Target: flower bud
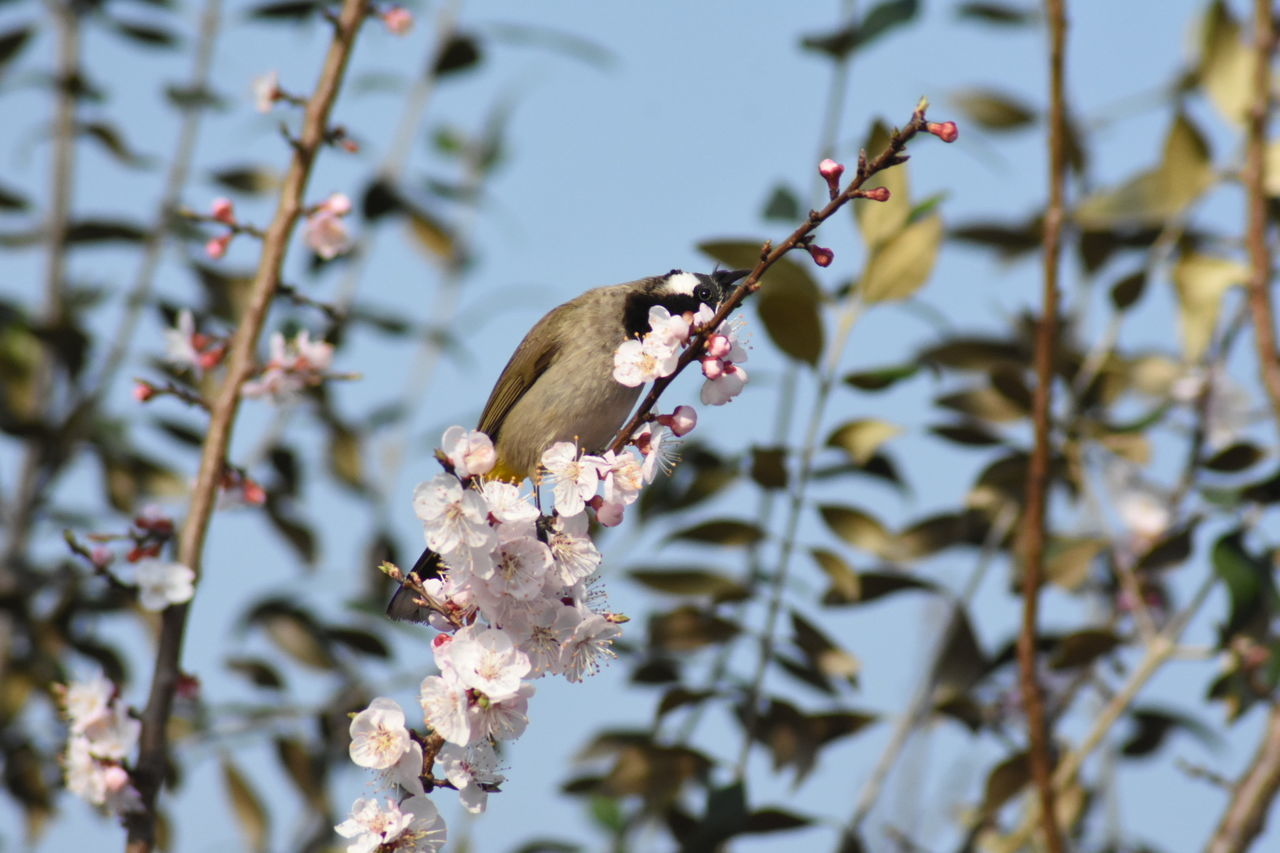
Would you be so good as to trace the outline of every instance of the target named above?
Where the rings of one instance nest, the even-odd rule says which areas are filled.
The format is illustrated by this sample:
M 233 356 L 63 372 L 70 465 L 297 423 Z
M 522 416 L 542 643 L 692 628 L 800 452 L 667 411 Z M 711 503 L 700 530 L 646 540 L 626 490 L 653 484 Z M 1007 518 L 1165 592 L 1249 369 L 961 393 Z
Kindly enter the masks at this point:
M 156 393 L 156 389 L 150 383 L 138 381 L 133 388 L 132 394 L 135 400 L 140 403 L 144 403 L 150 400 Z
M 234 210 L 233 203 L 230 199 L 223 197 L 219 197 L 214 199 L 211 205 L 210 213 L 213 219 L 228 224 L 234 224 L 236 220 Z
M 958 128 L 956 124 L 951 121 L 941 123 L 931 122 L 926 123 L 926 131 L 936 136 L 946 143 L 954 142 L 958 137 Z
M 717 379 L 723 374 L 724 370 L 723 362 L 717 358 L 709 357 L 701 360 L 701 364 L 703 375 L 708 379 L 713 380 Z
M 217 260 L 222 258 L 225 254 L 230 241 L 234 235 L 232 231 L 226 234 L 212 238 L 206 242 L 204 249 L 207 256 L 212 259 Z
M 693 430 L 697 422 L 697 412 L 693 407 L 686 405 L 680 405 L 670 417 L 670 422 L 666 424 L 677 437 L 682 437 Z
M 807 248 L 812 258 L 817 265 L 824 268 L 830 266 L 834 259 L 834 253 L 832 250 L 812 244 L 808 244 Z
M 863 191 L 862 197 L 871 200 L 881 202 L 885 202 L 889 200 L 891 196 L 890 190 L 886 187 L 882 186 Z
M 389 32 L 395 35 L 404 35 L 412 28 L 413 18 L 411 11 L 399 6 L 392 6 L 381 13 L 380 17 Z

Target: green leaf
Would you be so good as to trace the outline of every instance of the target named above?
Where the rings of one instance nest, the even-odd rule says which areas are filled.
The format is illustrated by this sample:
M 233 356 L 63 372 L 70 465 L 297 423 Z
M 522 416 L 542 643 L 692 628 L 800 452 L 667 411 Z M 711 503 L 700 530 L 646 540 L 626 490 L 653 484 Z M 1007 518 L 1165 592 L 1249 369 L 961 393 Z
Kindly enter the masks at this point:
M 0 184 L 0 210 L 15 211 L 21 211 L 29 209 L 30 203 L 28 199 L 18 191 Z
M 268 167 L 248 164 L 226 167 L 210 173 L 210 179 L 227 189 L 248 194 L 262 194 L 272 192 L 278 188 L 280 181 L 279 173 Z
M 824 344 L 824 332 L 820 311 L 824 296 L 820 288 L 805 268 L 784 257 L 771 267 L 754 299 L 757 312 L 772 341 L 788 356 L 813 366 L 821 355 Z M 759 259 L 762 241 L 715 241 L 701 243 L 698 249 L 730 268 L 753 268 Z
M 903 300 L 912 296 L 926 283 L 933 268 L 944 231 L 941 220 L 938 216 L 931 216 L 908 226 L 896 235 L 879 246 L 872 253 L 859 283 L 862 299 L 868 303 Z
M 805 214 L 803 208 L 797 195 L 786 184 L 778 184 L 772 191 L 766 203 L 762 214 L 764 219 L 796 224 Z
M 796 611 L 791 611 L 793 633 L 792 640 L 801 651 L 812 667 L 825 678 L 833 680 L 843 680 L 855 685 L 861 668 L 857 658 L 839 646 Z
M 1245 549 L 1242 530 L 1238 529 L 1219 538 L 1212 548 L 1211 559 L 1216 576 L 1225 585 L 1229 599 L 1229 613 L 1227 621 L 1221 628 L 1221 645 L 1226 646 L 1233 635 L 1240 633 L 1259 634 L 1266 631 L 1270 617 L 1275 608 L 1275 589 L 1270 562 L 1250 555 Z
M 751 460 L 750 475 L 757 484 L 766 489 L 776 490 L 785 489 L 788 481 L 788 474 L 786 466 L 787 454 L 785 448 L 771 448 L 751 447 Z
M 1018 129 L 1033 123 L 1037 116 L 1036 111 L 1014 96 L 990 89 L 972 88 L 953 92 L 950 99 L 965 116 L 972 121 L 989 130 L 998 131 Z
M 323 4 L 318 0 L 282 0 L 282 2 L 271 2 L 252 7 L 248 12 L 248 18 L 276 22 L 294 21 L 308 18 L 317 13 L 323 8 Z
M 1113 307 L 1118 311 L 1123 311 L 1133 306 L 1141 297 L 1145 289 L 1147 281 L 1146 269 L 1141 269 L 1116 282 L 1111 288 L 1109 294 Z
M 1037 20 L 1037 16 L 1034 11 L 1023 7 L 991 2 L 964 2 L 956 10 L 957 17 L 995 25 L 1016 26 L 1025 26 Z
M 722 644 L 741 633 L 741 626 L 736 622 L 722 618 L 704 608 L 691 605 L 685 605 L 668 612 L 655 614 L 650 620 L 648 627 L 648 641 L 653 648 L 674 653 L 690 652 L 711 645 Z
M 33 28 L 28 25 L 24 25 L 7 30 L 0 34 L 0 72 L 3 72 L 5 66 L 17 57 L 29 40 L 33 32 Z
M 1098 628 L 1081 630 L 1065 636 L 1060 639 L 1049 658 L 1049 666 L 1056 670 L 1070 669 L 1087 665 L 1118 647 L 1122 640 L 1113 632 L 1107 629 Z
M 179 39 L 175 34 L 163 28 L 152 25 L 113 20 L 110 25 L 121 35 L 131 41 L 146 47 L 157 48 L 171 48 L 177 46 Z
M 137 167 L 143 167 L 149 164 L 152 158 L 137 154 L 127 144 L 117 129 L 104 122 L 89 122 L 79 125 L 78 131 L 100 143 L 116 160 L 125 165 Z
M 1243 264 L 1223 258 L 1190 252 L 1186 252 L 1179 257 L 1171 273 L 1178 301 L 1179 321 L 1184 359 L 1189 363 L 1199 362 L 1207 350 L 1216 328 L 1223 298 L 1230 288 L 1241 284 L 1247 279 L 1248 269 Z
M 844 383 L 863 391 L 874 392 L 884 390 L 901 381 L 915 376 L 920 371 L 920 365 L 916 363 L 905 364 L 846 374 L 842 379 Z
M 706 522 L 689 527 L 671 534 L 671 540 L 683 540 L 726 547 L 753 545 L 763 540 L 766 534 L 756 524 L 727 519 L 720 519 Z

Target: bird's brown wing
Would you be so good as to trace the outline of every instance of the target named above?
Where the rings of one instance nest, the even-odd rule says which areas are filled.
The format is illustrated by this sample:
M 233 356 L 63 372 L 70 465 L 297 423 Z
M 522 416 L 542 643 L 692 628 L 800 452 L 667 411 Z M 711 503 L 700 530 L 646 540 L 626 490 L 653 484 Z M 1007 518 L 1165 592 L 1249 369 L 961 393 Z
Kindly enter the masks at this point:
M 532 332 L 521 342 L 503 370 L 493 389 L 481 415 L 478 429 L 486 434 L 496 443 L 504 421 L 514 406 L 559 356 L 561 347 L 554 342 L 567 314 L 566 309 L 573 303 L 568 303 L 550 311 L 534 328 L 539 330 L 538 341 L 531 340 Z

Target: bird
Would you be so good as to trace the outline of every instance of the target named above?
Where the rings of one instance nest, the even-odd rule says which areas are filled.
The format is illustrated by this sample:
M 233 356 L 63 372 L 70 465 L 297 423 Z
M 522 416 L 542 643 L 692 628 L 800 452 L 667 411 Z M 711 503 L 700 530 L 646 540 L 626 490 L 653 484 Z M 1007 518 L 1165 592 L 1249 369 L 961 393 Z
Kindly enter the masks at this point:
M 518 482 L 535 475 L 543 452 L 556 442 L 571 441 L 588 454 L 602 451 L 628 418 L 643 388 L 626 386 L 613 379 L 614 352 L 626 339 L 642 337 L 649 329 L 649 309 L 660 304 L 673 316 L 695 311 L 704 303 L 715 309 L 750 270 L 715 270 L 708 274 L 676 270 L 620 284 L 594 288 L 550 310 L 526 334 L 499 375 L 476 426 L 493 441 L 497 463 L 486 478 Z M 409 586 L 400 586 L 386 609 L 391 619 L 421 622 L 429 615 Z M 421 581 L 438 575 L 443 564 L 439 554 L 427 548 L 409 572 Z

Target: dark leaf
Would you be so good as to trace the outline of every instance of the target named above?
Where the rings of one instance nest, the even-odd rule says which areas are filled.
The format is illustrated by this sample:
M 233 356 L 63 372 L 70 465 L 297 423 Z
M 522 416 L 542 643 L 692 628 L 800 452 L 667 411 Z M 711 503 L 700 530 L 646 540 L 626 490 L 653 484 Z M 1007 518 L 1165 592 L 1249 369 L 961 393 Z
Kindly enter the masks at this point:
M 279 186 L 279 176 L 268 167 L 245 164 L 226 167 L 212 172 L 209 177 L 216 183 L 228 189 L 249 194 L 261 194 L 274 191 Z
M 794 223 L 800 220 L 804 213 L 802 206 L 796 194 L 786 184 L 779 184 L 773 190 L 764 208 L 763 215 L 764 219 L 790 223 Z
M 177 36 L 165 29 L 157 26 L 116 20 L 111 22 L 111 26 L 121 35 L 131 41 L 147 47 L 168 48 L 176 46 L 179 40 Z
M 747 816 L 744 825 L 739 834 L 759 834 L 784 831 L 790 831 L 814 824 L 813 819 L 780 809 L 760 809 Z
M 305 19 L 320 12 L 324 5 L 319 0 L 282 0 L 282 2 L 272 2 L 259 5 L 251 8 L 248 13 L 250 18 L 276 22 L 282 22 Z
M 1238 529 L 1219 538 L 1212 548 L 1211 559 L 1216 576 L 1226 587 L 1229 599 L 1229 614 L 1226 624 L 1221 627 L 1221 638 L 1224 646 L 1234 634 L 1245 632 L 1252 634 L 1265 631 L 1275 607 L 1275 588 L 1270 561 L 1252 555 L 1244 548 L 1243 531 Z
M 670 538 L 674 540 L 682 540 L 722 546 L 739 546 L 756 544 L 765 537 L 765 533 L 756 524 L 728 519 L 720 519 L 701 523 L 681 530 L 671 534 Z
M 204 431 L 175 420 L 158 418 L 155 422 L 158 427 L 176 440 L 190 446 L 200 446 L 206 437 Z
M 944 513 L 925 518 L 898 533 L 894 551 L 895 556 L 901 560 L 913 560 L 929 556 L 951 547 L 962 546 L 983 546 L 991 525 L 984 513 L 969 510 L 960 512 Z
M 1086 629 L 1061 637 L 1049 660 L 1050 667 L 1056 670 L 1061 670 L 1084 666 L 1092 663 L 1100 657 L 1107 654 L 1120 645 L 1121 639 L 1111 631 L 1106 629 Z
M 1264 452 L 1255 445 L 1245 442 L 1239 442 L 1223 449 L 1215 454 L 1203 463 L 1205 468 L 1219 472 L 1232 473 L 1242 471 L 1254 465 L 1264 457 Z
M 269 663 L 258 658 L 238 657 L 228 658 L 225 664 L 228 669 L 245 676 L 253 684 L 258 687 L 275 690 L 283 689 L 285 685 L 284 680 L 276 669 Z
M 682 686 L 672 688 L 665 693 L 659 703 L 656 714 L 659 719 L 674 710 L 691 705 L 699 705 L 707 700 L 716 696 L 715 691 L 694 691 Z
M 326 811 L 328 807 L 325 786 L 326 769 L 325 763 L 315 751 L 299 739 L 279 737 L 275 739 L 277 758 L 295 787 L 302 795 L 302 799 L 318 813 Z
M 1036 111 L 1012 95 L 987 89 L 969 89 L 951 94 L 951 99 L 967 118 L 989 130 L 996 131 L 1017 129 L 1031 124 L 1036 117 Z
M 118 131 L 110 125 L 102 122 L 91 122 L 79 125 L 79 131 L 98 142 L 120 162 L 126 165 L 141 167 L 149 164 L 150 158 L 138 154 L 131 150 Z
M 230 760 L 224 756 L 221 762 L 223 783 L 246 841 L 245 850 L 261 851 L 266 849 L 269 830 L 269 814 L 261 799 L 253 789 L 248 780 Z
M 967 242 L 995 250 L 998 256 L 1007 261 L 1040 248 L 1042 223 L 1038 218 L 1029 222 L 1010 225 L 993 222 L 979 222 L 950 229 L 950 236 L 962 242 Z
M 746 821 L 746 794 L 744 782 L 738 781 L 724 787 L 712 789 L 708 792 L 705 811 L 701 820 L 693 829 L 681 839 L 681 853 L 698 853 L 719 848 L 724 841 L 741 831 Z
M 931 679 L 934 685 L 933 700 L 936 706 L 965 696 L 973 685 L 986 674 L 989 667 L 988 657 L 981 649 L 966 610 L 962 605 L 956 604 L 949 613 L 941 647 L 944 651 L 937 661 Z
M 1022 790 L 1030 780 L 1030 763 L 1027 753 L 1023 752 L 1009 757 L 995 766 L 987 777 L 981 809 L 984 815 L 992 815 Z
M 825 505 L 818 508 L 829 529 L 845 542 L 874 554 L 882 555 L 888 552 L 892 544 L 891 536 L 879 521 L 867 513 L 851 507 Z
M 991 2 L 967 2 L 960 5 L 956 12 L 958 17 L 997 25 L 1024 26 L 1034 22 L 1038 17 L 1033 9 L 1011 5 Z
M 171 84 L 165 87 L 165 96 L 170 103 L 181 109 L 192 109 L 216 107 L 222 107 L 226 101 L 209 88 Z
M 1250 485 L 1244 488 L 1241 493 L 1242 497 L 1246 500 L 1258 503 L 1267 504 L 1280 502 L 1280 470 L 1278 470 L 1266 479 Z
M 1141 297 L 1145 290 L 1147 280 L 1146 269 L 1141 269 L 1115 282 L 1110 291 L 1110 299 L 1116 311 L 1123 311 L 1133 306 Z
M 354 628 L 331 628 L 326 632 L 329 639 L 358 653 L 366 656 L 387 659 L 391 656 L 390 650 L 381 638 L 371 632 Z
M 19 53 L 23 49 L 33 33 L 33 28 L 24 25 L 0 33 L 0 74 L 6 65 L 16 58 Z
M 69 224 L 67 231 L 67 243 L 77 244 L 112 242 L 127 242 L 140 243 L 146 240 L 149 232 L 142 227 L 121 221 L 109 220 L 79 220 Z
M 28 209 L 30 205 L 29 200 L 23 195 L 19 191 L 0 185 L 0 210 L 19 211 Z
M 662 593 L 685 596 L 707 596 L 716 601 L 735 601 L 745 599 L 750 593 L 739 582 L 721 573 L 706 568 L 632 569 L 627 574 L 631 579 L 649 588 Z
M 793 633 L 792 641 L 801 651 L 814 669 L 826 678 L 833 680 L 844 680 L 851 684 L 856 685 L 860 664 L 854 656 L 837 645 L 814 625 L 793 609 L 791 616 Z
M 1164 709 L 1145 707 L 1134 709 L 1129 716 L 1135 729 L 1121 747 L 1121 754 L 1131 758 L 1147 756 L 1157 751 L 1170 734 L 1181 728 L 1211 749 L 1219 744 L 1220 739 L 1215 731 L 1182 712 Z
M 662 651 L 680 653 L 693 651 L 708 645 L 720 644 L 737 635 L 741 629 L 737 623 L 719 617 L 704 608 L 687 605 L 668 612 L 655 614 L 650 620 L 648 628 L 649 643 L 653 647 Z
M 788 474 L 786 466 L 786 448 L 770 448 L 752 447 L 751 452 L 751 463 L 750 474 L 753 480 L 763 488 L 779 490 L 787 488 Z
M 305 611 L 284 599 L 269 599 L 255 606 L 243 619 L 247 625 L 261 627 L 282 650 L 301 663 L 317 669 L 328 670 L 334 666 L 334 661 L 329 645 L 328 633 Z
M 916 363 L 906 364 L 847 374 L 842 378 L 843 382 L 860 390 L 872 392 L 886 389 L 903 380 L 913 377 L 920 369 L 920 365 Z
M 307 524 L 299 519 L 285 506 L 285 502 L 274 496 L 272 492 L 268 492 L 265 507 L 268 518 L 275 529 L 294 550 L 308 567 L 315 563 L 317 544 L 315 534 Z
M 1135 566 L 1136 572 L 1154 571 L 1181 565 L 1190 557 L 1193 545 L 1193 536 L 1199 519 L 1193 519 L 1184 526 L 1167 534 L 1153 544 L 1139 559 Z
M 928 428 L 931 433 L 955 443 L 968 446 L 991 446 L 1003 444 L 1003 438 L 997 433 L 987 427 L 983 422 L 977 420 L 964 423 L 935 425 Z
M 449 74 L 459 72 L 476 65 L 480 62 L 482 54 L 478 42 L 471 36 L 464 34 L 454 33 L 438 57 L 433 68 L 434 76 L 443 77 Z
M 826 55 L 834 59 L 843 58 L 859 47 L 866 45 L 895 28 L 911 20 L 917 12 L 918 6 L 917 0 L 885 0 L 868 12 L 860 21 L 852 20 L 842 28 L 827 34 L 805 37 L 801 42 L 803 47 Z

